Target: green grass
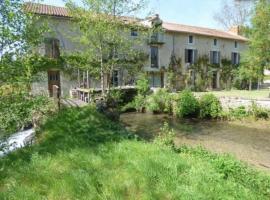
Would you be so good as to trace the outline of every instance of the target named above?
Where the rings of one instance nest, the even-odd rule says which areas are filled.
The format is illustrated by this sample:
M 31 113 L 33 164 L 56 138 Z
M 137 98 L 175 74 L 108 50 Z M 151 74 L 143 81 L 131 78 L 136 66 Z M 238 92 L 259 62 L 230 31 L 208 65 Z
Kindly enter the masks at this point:
M 63 111 L 57 116 L 51 119 L 41 128 L 38 143 L 33 146 L 18 151 L 0 160 L 0 199 L 123 199 L 226 199 L 270 199 L 270 179 L 267 175 L 257 172 L 228 156 L 218 156 L 203 150 L 183 147 L 176 151 L 167 147 L 135 140 L 130 133 L 118 124 L 110 121 L 100 114 L 96 113 L 93 108 L 76 108 Z
M 268 89 L 264 89 L 262 90 L 254 90 L 250 91 L 246 90 L 224 90 L 220 91 L 202 92 L 195 92 L 195 94 L 200 96 L 206 93 L 213 93 L 215 96 L 220 97 L 238 97 L 250 99 L 269 99 L 270 90 Z

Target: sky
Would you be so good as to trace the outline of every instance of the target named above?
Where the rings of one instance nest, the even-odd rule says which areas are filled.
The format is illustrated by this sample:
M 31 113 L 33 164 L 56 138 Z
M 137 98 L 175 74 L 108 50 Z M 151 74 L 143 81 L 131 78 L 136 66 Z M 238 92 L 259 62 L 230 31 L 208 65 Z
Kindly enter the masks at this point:
M 211 28 L 222 29 L 222 26 L 214 20 L 214 13 L 219 11 L 222 4 L 223 0 L 149 0 L 149 9 L 146 9 L 154 13 L 158 13 L 163 21 L 198 26 L 207 27 Z M 53 5 L 59 6 L 63 6 L 66 4 L 61 0 L 43 0 L 43 3 Z

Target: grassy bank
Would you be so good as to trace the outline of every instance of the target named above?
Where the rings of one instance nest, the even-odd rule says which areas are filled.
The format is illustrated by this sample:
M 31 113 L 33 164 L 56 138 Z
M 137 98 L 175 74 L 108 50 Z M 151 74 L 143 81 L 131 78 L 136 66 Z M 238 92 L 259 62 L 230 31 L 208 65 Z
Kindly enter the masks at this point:
M 200 149 L 181 148 L 176 152 L 169 148 L 133 139 L 132 135 L 118 124 L 110 121 L 100 114 L 95 112 L 93 108 L 76 108 L 62 111 L 58 116 L 49 120 L 41 129 L 37 144 L 14 153 L 0 160 L 0 199 L 125 199 L 269 199 L 270 193 L 270 178 L 251 169 L 229 157 L 214 155 Z

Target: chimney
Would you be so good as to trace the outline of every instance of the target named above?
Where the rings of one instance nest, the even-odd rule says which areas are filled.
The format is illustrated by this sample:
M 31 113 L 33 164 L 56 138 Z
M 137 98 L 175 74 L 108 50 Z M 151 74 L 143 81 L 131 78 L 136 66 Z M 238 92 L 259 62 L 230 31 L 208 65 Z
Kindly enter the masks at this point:
M 238 25 L 236 26 L 232 26 L 229 30 L 229 32 L 235 34 L 236 35 L 240 35 L 240 26 Z
M 151 20 L 152 26 L 153 26 L 157 27 L 162 26 L 163 21 L 160 19 L 159 14 L 155 14 L 155 15 L 151 17 L 150 22 Z

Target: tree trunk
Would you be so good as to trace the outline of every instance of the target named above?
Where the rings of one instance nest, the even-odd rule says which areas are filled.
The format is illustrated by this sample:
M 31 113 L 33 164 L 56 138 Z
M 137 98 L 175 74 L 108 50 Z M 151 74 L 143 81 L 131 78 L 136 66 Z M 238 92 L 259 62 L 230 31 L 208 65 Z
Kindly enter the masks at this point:
M 249 79 L 249 91 L 253 90 L 252 89 L 252 79 Z
M 257 84 L 257 90 L 261 89 L 260 88 L 260 79 L 258 77 Z

